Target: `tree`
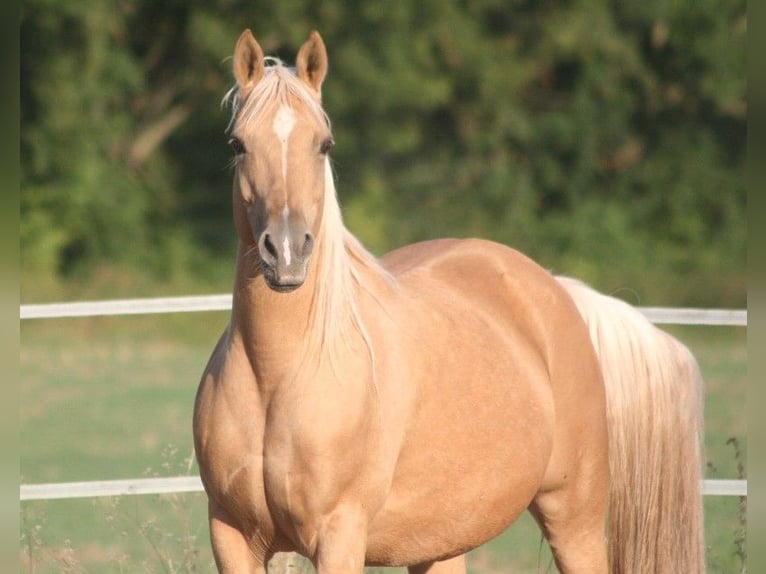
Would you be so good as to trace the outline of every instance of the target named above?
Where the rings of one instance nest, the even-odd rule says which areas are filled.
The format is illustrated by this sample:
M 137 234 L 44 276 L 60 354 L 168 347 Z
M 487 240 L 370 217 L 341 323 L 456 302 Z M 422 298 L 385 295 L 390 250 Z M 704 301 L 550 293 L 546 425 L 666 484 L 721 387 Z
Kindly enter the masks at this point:
M 22 249 L 25 268 L 62 274 L 114 260 L 152 270 L 160 277 L 170 269 L 205 269 L 200 260 L 231 257 L 233 238 L 230 221 L 228 157 L 223 131 L 229 114 L 216 105 L 232 82 L 227 59 L 241 29 L 252 26 L 266 52 L 290 62 L 311 29 L 319 28 L 328 46 L 331 70 L 323 94 L 338 144 L 333 156 L 348 226 L 377 253 L 416 240 L 445 235 L 482 235 L 514 245 L 556 272 L 579 276 L 608 291 L 628 285 L 641 294 L 641 303 L 743 304 L 745 299 L 745 67 L 746 10 L 742 0 L 710 0 L 685 5 L 663 0 L 629 4 L 592 0 L 564 2 L 426 0 L 418 3 L 363 2 L 351 9 L 341 0 L 282 2 L 263 5 L 225 0 L 202 3 L 127 1 L 115 5 L 78 7 L 62 0 L 26 0 L 22 15 Z

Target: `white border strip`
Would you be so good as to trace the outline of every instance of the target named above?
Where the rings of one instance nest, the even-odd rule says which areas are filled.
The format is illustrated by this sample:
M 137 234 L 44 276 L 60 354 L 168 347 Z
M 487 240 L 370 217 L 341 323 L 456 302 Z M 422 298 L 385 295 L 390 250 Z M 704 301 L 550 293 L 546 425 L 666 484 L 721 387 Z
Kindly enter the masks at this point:
M 20 500 L 25 501 L 104 497 L 131 495 L 163 494 L 203 492 L 203 486 L 199 476 L 182 476 L 178 477 L 133 479 L 43 484 L 34 484 L 20 485 Z M 703 481 L 702 494 L 708 496 L 747 496 L 747 480 L 708 479 Z
M 212 295 L 92 301 L 34 304 L 20 305 L 20 319 L 37 319 L 75 317 L 84 317 L 188 312 L 227 311 L 231 309 L 232 298 L 231 294 Z M 747 310 L 652 307 L 637 307 L 652 323 L 663 324 L 707 325 L 718 326 L 747 326 Z

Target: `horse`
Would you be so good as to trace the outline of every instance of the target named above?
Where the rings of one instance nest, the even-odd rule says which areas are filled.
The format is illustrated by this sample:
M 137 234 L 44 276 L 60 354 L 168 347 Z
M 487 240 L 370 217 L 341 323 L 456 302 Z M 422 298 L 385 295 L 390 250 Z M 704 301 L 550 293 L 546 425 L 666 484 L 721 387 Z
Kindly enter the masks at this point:
M 249 28 L 237 40 L 233 57 L 234 86 L 224 99 L 233 109 L 227 132 L 233 153 L 232 210 L 238 240 L 230 319 L 203 372 L 195 400 L 193 423 L 195 451 L 208 503 L 210 541 L 218 571 L 263 574 L 275 553 L 296 552 L 309 558 L 319 574 L 359 573 L 366 566 L 407 566 L 411 574 L 465 573 L 465 553 L 500 534 L 527 509 L 539 524 L 560 573 L 703 572 L 700 484 L 700 376 L 693 356 L 682 344 L 650 325 L 636 309 L 572 279 L 556 276 L 511 247 L 481 239 L 436 239 L 402 247 L 378 258 L 370 253 L 343 225 L 329 156 L 335 142 L 320 92 L 329 67 L 326 46 L 315 30 L 301 46 L 293 69 L 265 55 Z

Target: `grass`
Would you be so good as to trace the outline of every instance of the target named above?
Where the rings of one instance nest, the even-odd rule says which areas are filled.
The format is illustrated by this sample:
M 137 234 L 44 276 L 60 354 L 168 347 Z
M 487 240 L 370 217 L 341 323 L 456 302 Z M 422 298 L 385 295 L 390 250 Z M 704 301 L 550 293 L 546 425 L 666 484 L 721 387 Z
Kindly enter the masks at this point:
M 197 472 L 192 462 L 191 411 L 198 379 L 211 350 L 227 319 L 227 313 L 212 312 L 200 314 L 24 322 L 21 332 L 20 369 L 22 385 L 20 390 L 21 482 L 32 483 L 179 475 Z M 206 500 L 202 493 L 22 503 L 20 551 L 24 572 L 168 572 L 214 572 L 205 519 Z M 699 358 L 706 381 L 706 446 L 709 478 L 735 478 L 745 473 L 747 441 L 745 416 L 746 362 L 746 337 L 743 328 L 672 328 Z M 467 563 L 472 574 L 492 574 L 496 572 L 554 572 L 548 552 L 533 521 L 527 515 L 503 534 L 470 554 Z M 731 497 L 706 497 L 705 503 L 709 572 L 742 572 L 745 530 L 739 499 Z M 295 573 L 308 567 L 303 561 L 289 568 Z

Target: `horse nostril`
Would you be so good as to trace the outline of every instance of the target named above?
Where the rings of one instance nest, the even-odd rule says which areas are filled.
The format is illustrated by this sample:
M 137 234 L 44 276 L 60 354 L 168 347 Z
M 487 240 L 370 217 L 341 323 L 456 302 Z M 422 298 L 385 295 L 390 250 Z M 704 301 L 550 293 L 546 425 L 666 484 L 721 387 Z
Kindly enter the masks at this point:
M 264 250 L 265 250 L 274 262 L 278 259 L 278 255 L 277 250 L 271 239 L 270 234 L 264 232 L 261 242 L 262 251 Z M 262 257 L 266 254 L 262 253 Z
M 308 257 L 312 253 L 314 242 L 313 236 L 310 232 L 305 234 L 303 249 L 303 256 Z

